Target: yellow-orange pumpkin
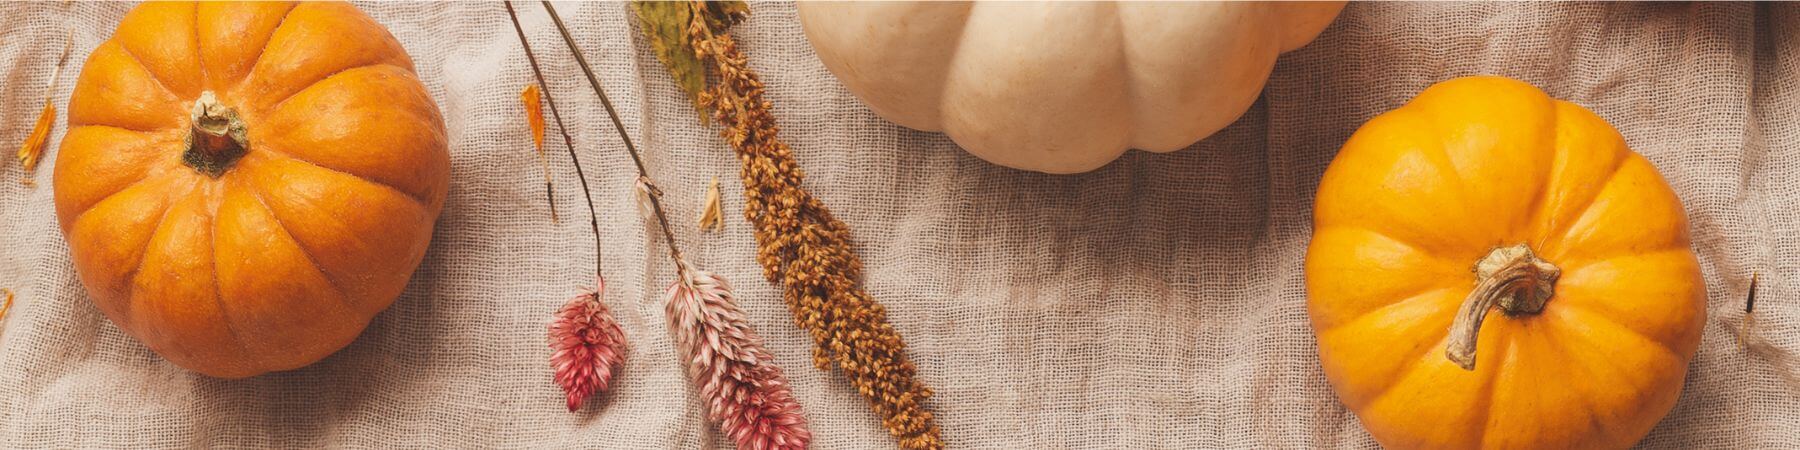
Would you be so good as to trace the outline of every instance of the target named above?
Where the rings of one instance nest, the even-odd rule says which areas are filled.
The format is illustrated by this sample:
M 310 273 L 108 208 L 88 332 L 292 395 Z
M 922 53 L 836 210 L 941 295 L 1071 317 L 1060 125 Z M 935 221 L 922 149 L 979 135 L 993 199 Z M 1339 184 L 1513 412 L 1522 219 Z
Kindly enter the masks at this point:
M 1611 125 L 1579 105 L 1553 99 L 1526 83 L 1499 77 L 1467 77 L 1436 84 L 1403 107 L 1372 119 L 1352 136 L 1325 173 L 1315 203 L 1314 232 L 1305 267 L 1310 315 L 1324 372 L 1340 398 L 1379 442 L 1390 448 L 1584 449 L 1627 448 L 1642 438 L 1674 405 L 1703 330 L 1705 291 L 1699 264 L 1690 249 L 1684 208 L 1650 162 L 1632 152 Z
M 112 38 L 93 50 L 77 82 L 68 109 L 69 130 L 61 145 L 53 177 L 56 211 L 81 279 L 96 306 L 118 326 L 175 364 L 216 377 L 242 377 L 305 366 L 343 347 L 398 296 L 424 254 L 448 190 L 449 162 L 441 117 L 400 45 L 383 27 L 347 3 L 152 3 L 129 11 Z

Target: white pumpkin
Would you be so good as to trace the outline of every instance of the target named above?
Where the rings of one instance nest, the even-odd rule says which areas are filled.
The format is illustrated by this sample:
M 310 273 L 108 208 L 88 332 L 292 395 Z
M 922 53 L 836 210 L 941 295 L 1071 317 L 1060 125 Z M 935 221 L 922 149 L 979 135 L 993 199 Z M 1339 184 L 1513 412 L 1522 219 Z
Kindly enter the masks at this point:
M 1230 124 L 1245 112 L 1259 94 L 1279 54 L 1306 45 L 1337 15 L 1344 3 L 1215 3 L 801 2 L 798 13 L 806 35 L 827 68 L 880 116 L 909 128 L 944 132 L 967 151 L 991 162 L 1015 168 L 1054 173 L 1086 172 L 1108 163 L 1132 147 L 1161 153 L 1184 148 Z

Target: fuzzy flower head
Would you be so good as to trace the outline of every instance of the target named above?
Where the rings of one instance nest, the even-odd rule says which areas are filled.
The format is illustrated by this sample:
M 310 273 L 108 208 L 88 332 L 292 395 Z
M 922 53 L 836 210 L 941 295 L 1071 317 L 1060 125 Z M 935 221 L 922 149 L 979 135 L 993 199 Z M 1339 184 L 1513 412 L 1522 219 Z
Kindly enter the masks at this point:
M 624 336 L 619 326 L 601 300 L 604 290 L 604 280 L 597 280 L 596 287 L 574 297 L 557 312 L 549 327 L 549 345 L 554 351 L 550 359 L 556 383 L 566 391 L 568 409 L 575 412 L 590 396 L 607 389 L 614 375 L 614 370 L 623 363 L 625 348 Z
M 709 418 L 743 450 L 803 449 L 808 447 L 811 437 L 802 411 L 780 369 L 735 303 L 734 297 L 725 281 L 717 276 L 703 271 L 694 271 L 688 282 L 676 282 L 668 290 L 667 311 L 678 349 L 689 364 L 689 374 L 707 407 Z

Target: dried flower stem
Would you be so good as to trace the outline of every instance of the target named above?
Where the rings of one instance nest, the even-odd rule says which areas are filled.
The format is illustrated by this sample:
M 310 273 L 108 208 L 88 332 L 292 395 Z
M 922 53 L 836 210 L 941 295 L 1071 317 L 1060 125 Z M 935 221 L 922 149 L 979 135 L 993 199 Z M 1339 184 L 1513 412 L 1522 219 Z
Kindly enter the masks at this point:
M 648 198 L 664 236 L 670 254 L 676 265 L 678 276 L 686 280 L 688 270 L 679 250 L 660 199 L 662 192 L 651 179 L 639 152 L 629 137 L 615 108 L 577 45 L 551 3 L 545 0 L 542 2 L 563 40 L 570 50 L 591 86 L 596 92 L 616 131 L 620 136 L 639 174 L 639 181 L 645 185 L 650 193 Z
M 700 103 L 713 110 L 714 118 L 725 127 L 720 133 L 739 155 L 746 199 L 746 217 L 754 226 L 759 248 L 758 258 L 768 279 L 784 286 L 784 297 L 801 327 L 810 331 L 815 341 L 815 364 L 824 370 L 835 363 L 880 416 L 903 449 L 939 449 L 944 447 L 931 413 L 922 404 L 932 392 L 915 377 L 916 368 L 906 355 L 904 340 L 885 317 L 885 308 L 871 298 L 861 284 L 862 262 L 851 250 L 849 229 L 801 185 L 804 177 L 788 145 L 777 138 L 778 129 L 758 77 L 750 68 L 731 35 L 713 24 L 730 24 L 732 20 L 708 20 L 703 4 L 695 4 L 688 28 L 688 42 L 702 61 L 708 62 L 721 81 L 699 94 Z
M 51 75 L 46 91 L 44 105 L 33 128 L 21 145 L 16 155 L 20 162 L 23 170 L 28 173 L 35 171 L 47 146 L 48 140 L 56 118 L 56 109 L 53 102 L 61 71 L 65 65 L 72 49 L 72 29 L 70 35 Z M 31 186 L 36 183 L 28 177 L 23 179 L 24 184 Z
M 1779 347 L 1762 336 L 1758 329 L 1754 309 L 1759 278 L 1759 273 L 1753 273 L 1745 303 L 1745 312 L 1742 322 L 1736 329 L 1736 336 L 1739 343 L 1749 354 L 1768 361 L 1776 370 L 1792 391 L 1800 392 L 1800 367 L 1796 367 L 1793 354 Z
M 551 361 L 555 382 L 565 390 L 569 411 L 578 410 L 584 401 L 597 392 L 605 391 L 610 385 L 615 369 L 623 364 L 626 346 L 622 331 L 603 302 L 605 282 L 602 272 L 602 256 L 597 214 L 588 184 L 573 143 L 543 76 L 541 68 L 510 2 L 505 2 L 505 6 L 520 42 L 524 49 L 544 98 L 549 107 L 575 168 L 590 215 L 590 226 L 594 236 L 595 272 L 596 285 L 573 298 L 559 310 L 549 328 L 549 345 L 554 350 Z M 547 196 L 550 188 L 546 163 L 545 168 Z
M 596 261 L 595 273 L 599 275 L 602 260 L 597 221 L 598 216 L 591 196 L 591 192 L 578 156 L 574 149 L 573 142 L 562 119 L 558 108 L 543 76 L 540 65 L 518 20 L 517 14 L 510 1 L 503 2 L 515 31 L 533 70 L 534 77 L 543 90 L 543 96 L 550 110 L 576 171 L 590 214 L 590 226 L 595 237 L 594 250 Z

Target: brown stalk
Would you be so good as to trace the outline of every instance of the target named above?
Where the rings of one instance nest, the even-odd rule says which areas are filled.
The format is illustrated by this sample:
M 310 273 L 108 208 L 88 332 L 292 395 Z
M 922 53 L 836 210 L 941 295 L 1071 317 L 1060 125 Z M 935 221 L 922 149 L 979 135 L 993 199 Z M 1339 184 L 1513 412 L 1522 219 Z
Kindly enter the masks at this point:
M 570 50 L 589 83 L 594 90 L 608 114 L 608 117 L 624 143 L 639 174 L 639 181 L 649 188 L 649 200 L 667 245 L 669 253 L 676 265 L 678 277 L 685 282 L 690 278 L 687 267 L 678 248 L 661 201 L 662 192 L 651 179 L 640 154 L 625 129 L 618 113 L 574 40 L 552 4 L 546 0 L 540 1 L 552 19 L 561 37 Z
M 601 265 L 601 251 L 600 234 L 597 223 L 598 217 L 578 154 L 575 152 L 573 142 L 561 117 L 557 105 L 543 76 L 539 62 L 521 26 L 511 2 L 503 2 L 519 40 L 523 47 L 543 96 L 548 105 L 559 132 L 565 143 L 565 147 L 575 167 L 590 214 L 590 225 L 595 238 L 594 242 L 596 261 L 595 274 L 599 276 Z
M 1774 367 L 1791 390 L 1800 393 L 1800 367 L 1796 367 L 1793 354 L 1781 348 L 1761 335 L 1754 311 L 1757 290 L 1760 277 L 1759 273 L 1753 273 L 1746 298 L 1744 316 L 1736 331 L 1738 341 L 1748 354 L 1764 360 Z

